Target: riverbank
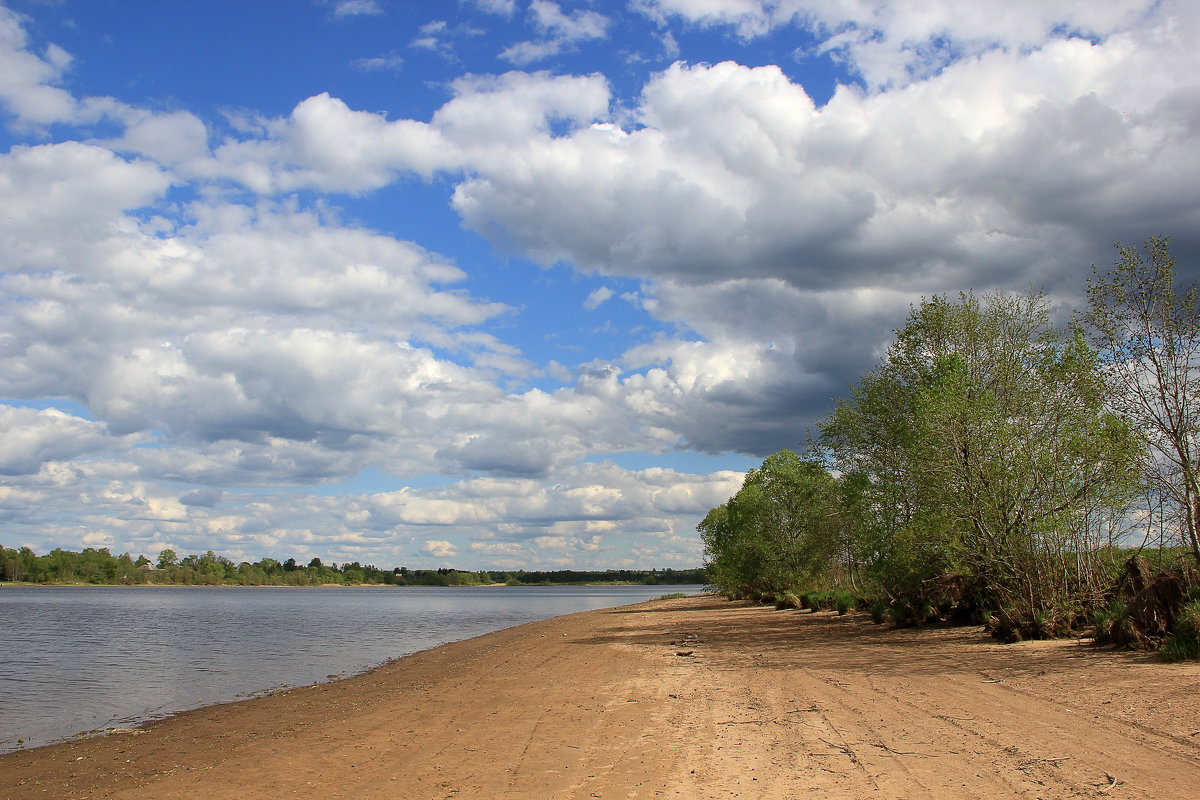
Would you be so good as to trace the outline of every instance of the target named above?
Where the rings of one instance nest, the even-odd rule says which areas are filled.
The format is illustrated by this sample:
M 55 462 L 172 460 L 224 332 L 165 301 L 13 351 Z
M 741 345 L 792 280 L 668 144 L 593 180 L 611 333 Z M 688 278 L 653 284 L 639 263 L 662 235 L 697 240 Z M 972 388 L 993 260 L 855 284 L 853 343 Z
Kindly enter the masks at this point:
M 513 628 L 409 656 L 354 678 L 183 714 L 143 730 L 0 756 L 0 786 L 17 798 L 332 798 L 650 798 L 1062 797 L 1066 796 L 1192 798 L 1200 776 L 1200 664 L 1163 664 L 1144 654 L 1105 652 L 1070 642 L 994 644 L 975 629 L 887 630 L 861 617 L 766 609 L 702 596 L 578 614 Z
M 702 584 L 650 584 L 639 582 L 623 581 L 511 583 L 500 582 L 458 585 L 358 583 L 333 583 L 298 585 L 281 583 L 261 584 L 220 583 L 216 584 L 150 583 L 39 582 L 0 581 L 0 589 L 14 588 L 208 588 L 268 589 L 285 588 L 327 588 L 438 589 L 537 588 L 543 587 L 552 588 L 626 586 L 641 586 L 659 588 L 668 593 L 679 588 L 690 590 Z

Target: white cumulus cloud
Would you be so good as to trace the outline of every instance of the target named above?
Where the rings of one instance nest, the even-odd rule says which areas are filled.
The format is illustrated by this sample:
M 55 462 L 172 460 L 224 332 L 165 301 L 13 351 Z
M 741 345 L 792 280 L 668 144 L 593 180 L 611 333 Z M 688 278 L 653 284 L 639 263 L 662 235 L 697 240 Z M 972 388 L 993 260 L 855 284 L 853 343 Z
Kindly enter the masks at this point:
M 514 44 L 500 53 L 500 58 L 518 65 L 526 65 L 556 55 L 579 42 L 602 39 L 606 37 L 610 22 L 608 18 L 594 11 L 579 10 L 569 13 L 563 11 L 560 5 L 549 0 L 532 0 L 528 12 L 530 22 L 538 34 L 538 38 Z

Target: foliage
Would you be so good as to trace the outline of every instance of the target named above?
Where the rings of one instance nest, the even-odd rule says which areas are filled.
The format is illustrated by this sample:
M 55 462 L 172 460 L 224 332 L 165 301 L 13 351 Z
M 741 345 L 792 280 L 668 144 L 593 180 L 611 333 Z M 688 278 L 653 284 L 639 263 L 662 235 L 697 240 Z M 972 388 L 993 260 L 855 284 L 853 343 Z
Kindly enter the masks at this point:
M 1054 326 L 1045 292 L 961 294 L 955 302 L 939 296 L 916 305 L 878 365 L 864 374 L 822 422 L 813 449 L 822 459 L 803 461 L 783 450 L 748 475 L 741 490 L 700 524 L 711 581 L 730 597 L 770 598 L 785 608 L 796 595 L 801 608 L 849 610 L 866 593 L 877 624 L 889 617 L 898 626 L 945 620 L 983 622 L 993 635 L 1007 641 L 1065 635 L 1092 626 L 1096 641 L 1121 646 L 1160 646 L 1168 659 L 1200 656 L 1200 437 L 1200 288 L 1179 292 L 1166 238 L 1154 238 L 1140 251 L 1118 245 L 1119 258 L 1111 271 L 1088 282 L 1088 308 L 1069 329 Z M 1156 550 L 1127 550 L 1135 530 L 1160 531 Z
M 1082 318 L 1105 365 L 1109 406 L 1129 423 L 1145 445 L 1144 470 L 1155 492 L 1173 511 L 1183 539 L 1200 565 L 1200 350 L 1200 295 L 1194 282 L 1182 295 L 1176 285 L 1175 259 L 1170 256 L 1168 238 L 1156 236 L 1143 244 L 1144 256 L 1137 249 L 1117 244 L 1119 258 L 1105 275 L 1094 269 L 1088 288 L 1088 307 Z
M 846 614 L 861 604 L 865 606 L 866 602 L 853 592 L 840 589 L 826 589 L 828 590 L 804 592 L 799 599 L 800 607 L 814 611 L 822 611 L 835 610 L 840 614 Z
M 801 606 L 800 600 L 793 592 L 788 592 L 776 599 L 775 606 L 777 610 L 794 609 L 799 609 Z
M 739 503 L 736 496 L 725 503 L 710 510 L 698 526 L 698 531 L 705 548 L 706 562 L 705 566 L 710 585 L 730 598 L 740 598 L 758 590 L 763 584 L 762 574 L 764 570 L 760 557 L 758 544 L 754 539 L 754 528 L 743 513 L 744 505 Z
M 1058 329 L 1050 324 L 1049 303 L 1043 292 L 1018 295 L 964 293 L 957 302 L 935 297 L 914 308 L 880 365 L 864 376 L 821 426 L 821 440 L 841 474 L 863 476 L 853 547 L 869 560 L 869 574 L 891 599 L 895 620 L 917 623 L 940 614 L 945 576 L 959 576 L 954 585 L 961 602 L 996 608 L 1031 622 L 1053 618 L 1078 598 L 1100 595 L 1104 571 L 1094 556 L 1112 542 L 1113 530 L 1136 496 L 1138 443 L 1126 425 L 1103 406 L 1104 386 L 1097 357 L 1079 331 Z
M 1112 597 L 1108 604 L 1094 611 L 1092 617 L 1094 643 L 1100 645 L 1111 645 L 1119 647 L 1128 647 L 1133 645 L 1137 638 L 1128 609 L 1127 603 L 1119 597 Z
M 311 559 L 306 568 L 291 558 L 281 561 L 273 558 L 237 563 L 212 551 L 180 557 L 173 549 L 163 549 L 154 563 L 143 555 L 134 560 L 128 553 L 113 557 L 107 548 L 87 549 L 79 553 L 56 549 L 40 557 L 29 548 L 9 549 L 0 546 L 0 579 L 36 583 L 153 584 L 174 585 L 278 585 L 301 586 L 340 585 L 449 586 L 490 585 L 497 582 L 488 571 L 464 571 L 448 568 L 433 570 L 411 570 L 404 566 L 388 570 L 355 562 L 324 564 L 320 558 Z M 706 584 L 704 570 L 630 570 L 533 572 L 515 571 L 504 576 L 511 585 L 596 583 L 675 584 Z
M 760 467 L 749 472 L 739 492 L 725 504 L 711 510 L 698 527 L 708 560 L 706 564 L 710 583 L 723 592 L 741 596 L 785 593 L 791 587 L 812 581 L 827 570 L 836 548 L 835 521 L 837 502 L 837 483 L 827 471 L 815 461 L 803 461 L 791 450 L 781 450 L 767 458 Z
M 1192 660 L 1200 659 L 1200 600 L 1193 600 L 1183 607 L 1176 621 L 1174 630 L 1163 646 L 1162 651 L 1163 658 L 1169 661 Z
M 678 570 L 670 568 L 663 569 L 637 570 L 622 569 L 585 571 L 578 570 L 536 571 L 517 570 L 506 574 L 505 581 L 513 585 L 612 584 L 673 585 L 695 585 L 708 583 L 708 576 L 703 568 Z
M 836 595 L 833 600 L 834 608 L 840 616 L 846 614 L 855 607 L 857 603 L 856 599 L 851 595 L 847 593 L 841 592 Z
M 835 568 L 852 591 L 857 591 L 863 583 L 862 567 L 871 560 L 875 544 L 870 534 L 870 513 L 869 504 L 871 483 L 869 475 L 859 472 L 843 472 L 837 478 L 838 491 L 834 535 L 838 559 Z
M 1149 558 L 1139 549 L 1128 555 L 1119 575 L 1113 584 L 1106 604 L 1092 614 L 1093 642 L 1098 645 L 1110 645 L 1122 648 L 1162 648 L 1166 657 L 1187 658 L 1196 620 L 1194 603 L 1200 600 L 1200 579 L 1190 553 L 1171 552 L 1149 553 L 1156 558 Z

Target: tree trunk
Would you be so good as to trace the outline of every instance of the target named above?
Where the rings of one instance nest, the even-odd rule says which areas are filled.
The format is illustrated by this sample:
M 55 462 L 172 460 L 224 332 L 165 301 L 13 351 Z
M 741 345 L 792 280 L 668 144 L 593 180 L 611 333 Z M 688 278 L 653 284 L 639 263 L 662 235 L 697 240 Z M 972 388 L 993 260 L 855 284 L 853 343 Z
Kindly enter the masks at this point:
M 1191 496 L 1186 520 L 1187 526 L 1187 533 L 1193 556 L 1200 567 L 1200 532 L 1196 529 L 1200 522 L 1200 490 L 1193 486 L 1190 492 Z

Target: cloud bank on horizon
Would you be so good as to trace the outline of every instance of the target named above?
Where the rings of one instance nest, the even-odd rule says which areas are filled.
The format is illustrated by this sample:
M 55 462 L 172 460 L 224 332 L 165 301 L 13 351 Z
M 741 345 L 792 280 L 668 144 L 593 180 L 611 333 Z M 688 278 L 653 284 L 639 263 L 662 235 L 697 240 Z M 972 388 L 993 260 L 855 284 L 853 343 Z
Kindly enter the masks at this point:
M 798 446 L 809 427 L 877 356 L 914 301 L 938 292 L 1045 287 L 1065 314 L 1078 304 L 1090 265 L 1112 263 L 1112 245 L 1167 233 L 1189 280 L 1200 252 L 1200 9 L 1187 2 L 886 3 L 881 0 L 642 0 L 574 3 L 545 0 L 212 2 L 199 9 L 8 0 L 0 23 L 0 543 L 12 547 L 199 552 L 461 568 L 694 567 L 702 558 L 695 523 L 739 488 L 744 471 L 775 449 Z

